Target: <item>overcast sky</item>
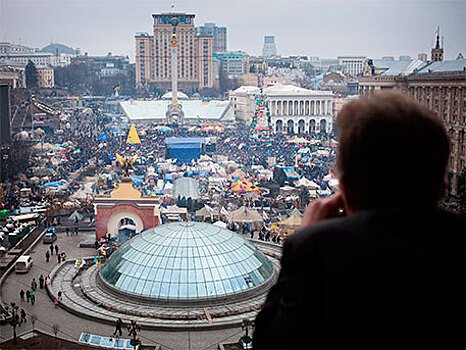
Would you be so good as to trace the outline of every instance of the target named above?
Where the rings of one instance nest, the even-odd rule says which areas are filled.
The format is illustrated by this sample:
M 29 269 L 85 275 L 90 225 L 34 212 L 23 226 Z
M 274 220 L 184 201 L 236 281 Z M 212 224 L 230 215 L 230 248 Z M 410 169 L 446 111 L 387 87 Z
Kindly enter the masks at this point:
M 228 50 L 241 49 L 253 55 L 261 54 L 264 35 L 275 35 L 277 53 L 283 56 L 299 54 L 329 58 L 341 55 L 362 55 L 372 57 L 410 55 L 415 59 L 420 52 L 430 53 L 433 44 L 436 27 L 440 25 L 441 35 L 445 37 L 445 57 L 454 60 L 460 51 L 465 55 L 466 39 L 466 0 L 174 0 L 0 0 L 0 39 L 40 48 L 52 42 L 62 43 L 93 55 L 102 55 L 108 53 L 128 55 L 134 60 L 134 33 L 139 32 L 152 32 L 152 13 L 168 12 L 174 2 L 176 10 L 196 14 L 195 25 L 211 21 L 227 28 Z

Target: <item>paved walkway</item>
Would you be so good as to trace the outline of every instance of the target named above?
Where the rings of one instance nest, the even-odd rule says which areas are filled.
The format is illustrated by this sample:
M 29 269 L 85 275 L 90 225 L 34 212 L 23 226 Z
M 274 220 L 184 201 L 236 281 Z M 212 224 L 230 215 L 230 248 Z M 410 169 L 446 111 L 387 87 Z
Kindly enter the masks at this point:
M 38 280 L 40 274 L 47 275 L 57 266 L 56 255 L 52 256 L 49 263 L 45 263 L 45 252 L 50 247 L 39 242 L 31 251 L 34 262 L 32 269 L 26 274 L 11 273 L 1 287 L 2 298 L 4 303 L 15 302 L 26 311 L 29 320 L 16 330 L 19 334 L 32 329 L 30 315 L 36 315 L 35 327 L 53 335 L 52 325 L 56 324 L 59 328 L 58 336 L 66 339 L 77 340 L 82 331 L 105 336 L 113 334 L 114 326 L 102 322 L 84 318 L 71 313 L 61 308 L 55 308 L 45 289 L 37 289 L 36 294 L 36 302 L 34 306 L 26 302 L 20 302 L 19 290 L 29 288 L 33 277 Z M 219 348 L 217 344 L 227 342 L 236 342 L 243 333 L 240 327 L 236 327 L 221 329 L 213 329 L 201 331 L 168 331 L 147 329 L 143 327 L 140 334 L 140 338 L 144 344 L 161 345 L 162 349 L 207 349 L 211 350 Z M 80 241 L 86 238 L 81 234 L 77 236 L 66 237 L 65 233 L 58 233 L 59 239 L 55 242 L 59 247 L 61 251 L 65 251 L 68 259 L 74 259 L 78 257 L 94 255 L 95 250 L 91 248 L 79 248 Z M 0 326 L 0 337 L 2 341 L 12 337 L 12 326 Z
M 132 318 L 145 328 L 170 329 L 198 329 L 219 327 L 240 326 L 244 317 L 254 320 L 265 299 L 266 295 L 258 289 L 257 294 L 252 293 L 246 300 L 244 296 L 231 296 L 227 302 L 219 302 L 215 305 L 201 304 L 196 305 L 188 304 L 175 306 L 168 303 L 150 303 L 142 301 L 132 300 L 116 294 L 110 293 L 97 283 L 98 266 L 92 266 L 75 279 L 77 272 L 72 261 L 60 265 L 58 271 L 54 270 L 51 275 L 53 283 L 49 288 L 50 294 L 56 296 L 59 290 L 66 290 L 60 305 L 71 312 L 112 324 L 118 316 L 128 323 Z M 209 313 L 213 319 L 213 325 L 208 324 L 204 312 L 204 307 L 208 308 Z M 275 277 L 267 283 L 274 284 Z M 274 262 L 278 267 L 278 261 Z M 135 316 L 127 315 L 130 313 Z

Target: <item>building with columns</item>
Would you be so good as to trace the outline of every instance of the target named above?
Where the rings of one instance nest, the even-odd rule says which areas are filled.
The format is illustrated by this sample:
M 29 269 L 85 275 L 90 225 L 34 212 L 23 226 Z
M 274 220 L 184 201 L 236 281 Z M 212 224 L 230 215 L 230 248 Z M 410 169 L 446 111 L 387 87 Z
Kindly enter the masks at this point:
M 274 133 L 283 133 L 301 135 L 308 135 L 323 132 L 330 134 L 333 130 L 333 96 L 332 92 L 311 90 L 289 85 L 277 85 L 262 89 L 267 98 L 267 104 L 270 112 L 271 126 Z M 258 92 L 260 88 L 247 86 L 249 87 L 242 87 L 230 93 L 229 98 L 234 108 L 236 118 L 244 121 L 249 124 L 254 111 L 254 94 Z
M 171 86 L 171 49 L 170 42 L 173 32 L 173 23 L 177 22 L 176 33 L 178 40 L 178 57 L 177 61 L 178 87 L 186 92 L 198 91 L 204 88 L 212 88 L 214 84 L 213 63 L 213 37 L 206 35 L 195 35 L 194 14 L 177 13 L 152 14 L 154 20 L 152 36 L 147 33 L 137 33 L 135 37 L 136 48 L 136 87 L 141 88 L 147 88 L 152 84 L 161 89 L 169 90 Z
M 380 67 L 375 66 L 367 71 L 369 75 L 359 78 L 359 92 L 364 95 L 371 94 L 377 91 L 391 89 L 401 91 L 433 111 L 442 119 L 449 134 L 451 142 L 451 149 L 449 165 L 449 185 L 448 192 L 454 198 L 458 198 L 464 195 L 464 186 L 466 173 L 466 61 L 461 55 L 455 60 L 422 62 L 421 66 L 416 63 L 416 68 L 407 74 L 402 74 L 393 70 L 391 74 L 385 74 L 389 71 L 378 74 L 369 74 L 376 73 Z

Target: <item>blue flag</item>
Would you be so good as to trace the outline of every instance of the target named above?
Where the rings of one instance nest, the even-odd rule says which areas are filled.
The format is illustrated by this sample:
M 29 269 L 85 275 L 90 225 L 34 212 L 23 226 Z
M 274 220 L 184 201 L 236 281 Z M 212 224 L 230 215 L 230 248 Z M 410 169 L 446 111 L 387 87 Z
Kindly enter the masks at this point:
M 98 137 L 98 141 L 107 141 L 107 135 L 108 134 L 104 133 L 100 135 L 98 135 L 97 139 Z

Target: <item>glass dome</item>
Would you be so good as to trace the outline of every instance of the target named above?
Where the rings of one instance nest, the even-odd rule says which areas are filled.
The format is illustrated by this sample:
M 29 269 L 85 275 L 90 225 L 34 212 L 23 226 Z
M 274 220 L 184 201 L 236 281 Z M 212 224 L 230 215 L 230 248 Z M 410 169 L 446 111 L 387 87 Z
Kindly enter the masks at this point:
M 274 272 L 273 264 L 251 243 L 236 233 L 214 225 L 196 222 L 174 223 L 158 226 L 139 235 L 122 245 L 108 260 L 102 267 L 100 274 L 102 279 L 117 290 L 134 295 L 159 299 L 190 300 L 221 297 L 246 291 L 261 285 L 270 279 Z

